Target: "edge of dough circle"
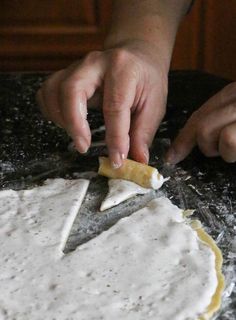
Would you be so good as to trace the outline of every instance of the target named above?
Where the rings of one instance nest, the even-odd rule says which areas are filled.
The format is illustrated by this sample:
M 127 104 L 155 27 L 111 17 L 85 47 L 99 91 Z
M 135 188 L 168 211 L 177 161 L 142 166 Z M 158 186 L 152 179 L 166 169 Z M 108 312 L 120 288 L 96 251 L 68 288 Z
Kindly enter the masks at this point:
M 149 301 L 149 291 L 145 291 L 145 286 L 149 285 L 153 293 L 161 293 L 157 289 L 158 283 L 145 278 L 148 266 L 163 268 L 167 260 L 168 249 L 178 252 L 178 241 L 181 248 L 179 257 L 188 260 L 182 253 L 191 245 L 202 261 L 189 260 L 196 272 L 190 268 L 185 273 L 190 270 L 194 289 L 203 284 L 204 277 L 211 280 L 211 287 L 203 290 L 209 302 L 201 313 L 179 317 L 177 313 L 174 318 L 164 318 L 146 310 L 141 299 L 136 305 L 137 311 L 133 316 L 134 308 L 123 302 L 120 315 L 129 320 L 143 319 L 144 314 L 147 319 L 164 320 L 185 320 L 189 319 L 208 320 L 220 309 L 222 292 L 224 288 L 224 277 L 222 273 L 222 254 L 214 241 L 203 229 L 199 221 L 189 220 L 190 210 L 182 210 L 175 206 L 166 198 L 157 198 L 130 216 L 120 220 L 112 227 L 95 238 L 77 248 L 74 252 L 68 255 L 62 254 L 72 227 L 88 188 L 89 181 L 84 179 L 72 180 L 57 179 L 45 181 L 45 185 L 34 189 L 17 191 L 5 190 L 0 192 L 0 233 L 2 240 L 0 252 L 4 262 L 0 264 L 0 284 L 5 293 L 0 299 L 0 319 L 6 320 L 21 319 L 27 320 L 42 319 L 35 315 L 28 318 L 23 309 L 30 306 L 24 304 L 25 297 L 18 293 L 20 289 L 28 291 L 35 284 L 41 291 L 41 285 L 33 268 L 28 270 L 28 274 L 22 273 L 22 279 L 27 279 L 26 288 L 22 288 L 18 283 L 26 260 L 32 258 L 32 264 L 39 266 L 37 272 L 49 272 L 50 276 L 46 278 L 42 277 L 49 285 L 50 294 L 56 298 L 57 287 L 64 300 L 60 301 L 60 307 L 67 299 L 72 299 L 72 310 L 76 300 L 82 313 L 86 318 L 86 311 L 91 318 L 92 307 L 88 308 L 91 298 L 95 307 L 97 303 L 108 303 L 114 301 L 114 306 L 123 301 L 122 288 L 131 292 L 132 300 L 141 291 L 149 304 L 153 304 L 154 311 L 158 310 L 154 300 Z M 106 210 L 137 194 L 144 194 L 154 189 L 159 189 L 166 180 L 156 169 L 127 159 L 121 169 L 112 169 L 107 158 L 100 158 L 99 174 L 109 177 L 109 192 L 101 206 L 101 211 Z M 112 270 L 119 266 L 117 284 L 114 275 L 110 280 L 117 289 L 116 296 L 110 293 L 110 284 L 102 291 L 104 296 L 96 291 L 103 286 L 103 279 L 99 279 L 100 273 L 108 267 Z M 160 250 L 158 262 L 156 253 L 154 261 L 150 261 L 145 265 L 146 251 L 155 248 L 153 240 L 157 241 L 164 249 Z M 199 285 L 196 276 L 197 272 L 203 267 L 205 262 L 213 266 L 213 276 L 206 269 L 203 273 Z M 134 267 L 131 263 L 136 257 L 144 259 L 138 260 L 138 268 L 144 275 L 135 275 Z M 66 276 L 67 282 L 60 278 L 57 284 L 51 282 L 57 271 Z M 111 309 L 109 314 L 100 319 L 118 319 Z M 84 285 L 81 289 L 81 294 L 72 290 L 80 283 Z M 160 239 L 148 239 L 155 234 L 156 230 L 160 231 Z M 137 280 L 141 279 L 137 287 L 132 288 L 132 278 Z M 41 299 L 37 308 L 41 313 L 44 303 Z M 148 275 L 158 280 L 158 271 Z M 79 301 L 78 298 L 85 299 L 84 304 L 88 303 L 87 309 L 83 310 L 83 300 Z M 16 296 L 22 301 L 20 306 L 14 300 Z M 167 226 L 173 232 L 169 236 L 166 232 Z M 69 314 L 70 319 L 77 320 L 78 316 L 75 310 L 76 318 Z M 112 256 L 114 252 L 113 260 L 106 256 L 106 252 Z M 17 306 L 22 309 L 18 312 L 13 310 Z M 66 314 L 62 315 L 57 320 L 65 319 Z M 53 308 L 55 302 L 47 302 Z M 128 283 L 121 283 L 124 277 Z M 179 271 L 179 261 L 175 267 Z M 57 212 L 58 203 L 61 209 Z M 45 211 L 45 216 L 39 216 Z M 65 212 L 70 214 L 65 218 Z M 211 254 L 211 259 L 205 254 Z M 56 265 L 50 266 L 50 261 Z M 183 278 L 187 282 L 190 278 Z M 21 245 L 28 246 L 23 249 Z M 168 268 L 168 272 L 174 271 Z M 29 295 L 29 299 L 34 297 Z M 43 316 L 47 317 L 47 312 Z

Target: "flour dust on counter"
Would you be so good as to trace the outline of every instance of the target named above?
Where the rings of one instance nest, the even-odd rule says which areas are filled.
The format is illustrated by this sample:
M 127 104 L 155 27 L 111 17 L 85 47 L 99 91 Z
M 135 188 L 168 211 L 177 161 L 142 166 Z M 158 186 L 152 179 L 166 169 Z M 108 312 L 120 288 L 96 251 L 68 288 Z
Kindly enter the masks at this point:
M 159 198 L 151 201 L 147 206 L 128 217 L 122 219 L 112 227 L 95 238 L 77 248 L 74 252 L 64 255 L 60 252 L 68 235 L 70 227 L 84 197 L 88 186 L 88 180 L 80 179 L 70 181 L 58 179 L 47 181 L 44 186 L 22 191 L 5 190 L 0 193 L 0 235 L 1 239 L 0 254 L 2 260 L 0 266 L 0 286 L 3 293 L 0 297 L 0 319 L 9 320 L 33 320 L 52 319 L 63 320 L 67 319 L 76 320 L 100 319 L 107 320 L 139 320 L 143 319 L 168 320 L 177 320 L 198 319 L 199 315 L 203 314 L 210 303 L 217 286 L 217 278 L 215 268 L 215 256 L 208 246 L 198 238 L 197 234 L 184 220 L 182 211 L 165 198 Z

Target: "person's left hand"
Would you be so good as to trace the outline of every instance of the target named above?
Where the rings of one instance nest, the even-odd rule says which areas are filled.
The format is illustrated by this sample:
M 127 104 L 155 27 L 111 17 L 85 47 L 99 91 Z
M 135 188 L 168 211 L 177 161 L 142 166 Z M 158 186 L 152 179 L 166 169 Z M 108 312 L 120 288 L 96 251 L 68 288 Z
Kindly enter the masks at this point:
M 172 144 L 166 155 L 166 161 L 169 163 L 175 164 L 183 160 L 197 144 L 203 154 L 209 157 L 221 156 L 225 161 L 231 163 L 236 162 L 236 82 L 235 82 L 228 85 L 205 103 L 196 111 L 192 115 L 189 119 L 186 124 Z

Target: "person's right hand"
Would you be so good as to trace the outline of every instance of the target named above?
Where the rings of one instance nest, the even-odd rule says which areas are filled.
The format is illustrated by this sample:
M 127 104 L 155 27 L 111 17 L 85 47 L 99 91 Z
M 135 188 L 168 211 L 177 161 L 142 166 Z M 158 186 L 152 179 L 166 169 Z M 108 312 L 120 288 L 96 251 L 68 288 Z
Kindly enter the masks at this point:
M 87 119 L 87 105 L 96 96 L 97 92 L 101 92 L 103 101 L 102 105 L 106 131 L 106 141 L 110 159 L 114 167 L 119 167 L 128 154 L 134 159 L 141 162 L 148 163 L 149 153 L 148 149 L 165 112 L 167 92 L 167 78 L 169 63 L 159 52 L 158 48 L 145 41 L 130 41 L 121 47 L 99 52 L 92 52 L 83 59 L 62 70 L 55 73 L 46 80 L 37 94 L 39 104 L 44 115 L 58 125 L 64 128 L 72 138 L 78 151 L 85 154 L 91 144 L 91 134 Z

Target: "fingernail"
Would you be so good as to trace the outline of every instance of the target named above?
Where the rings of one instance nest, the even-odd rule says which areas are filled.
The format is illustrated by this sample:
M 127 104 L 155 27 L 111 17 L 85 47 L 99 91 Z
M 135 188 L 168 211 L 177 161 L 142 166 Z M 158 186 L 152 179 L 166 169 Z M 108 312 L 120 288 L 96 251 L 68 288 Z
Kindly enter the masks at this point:
M 178 157 L 174 149 L 172 148 L 170 148 L 167 152 L 165 158 L 165 162 L 166 162 L 170 164 L 176 164 L 178 161 Z
M 111 164 L 114 169 L 117 169 L 121 167 L 123 163 L 124 158 L 125 158 L 124 154 L 120 154 L 117 150 L 110 150 L 109 155 L 109 156 L 111 160 Z
M 89 145 L 87 141 L 82 137 L 77 137 L 79 138 L 74 139 L 75 147 L 80 153 L 86 153 L 88 151 Z

